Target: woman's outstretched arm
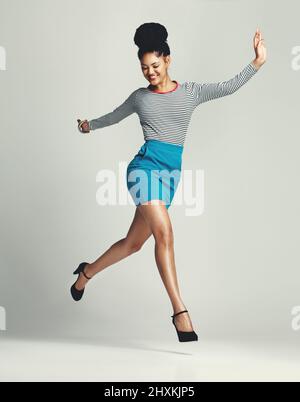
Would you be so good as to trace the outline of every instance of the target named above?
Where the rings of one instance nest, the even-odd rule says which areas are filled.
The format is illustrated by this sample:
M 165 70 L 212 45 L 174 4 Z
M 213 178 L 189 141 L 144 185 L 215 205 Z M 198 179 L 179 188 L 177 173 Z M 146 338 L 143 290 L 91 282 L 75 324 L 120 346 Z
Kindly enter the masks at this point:
M 266 59 L 266 50 L 263 41 L 265 40 L 261 38 L 261 32 L 257 29 L 253 39 L 253 44 L 256 56 L 254 60 L 249 63 L 237 74 L 232 78 L 228 80 L 212 83 L 204 83 L 190 82 L 190 88 L 195 98 L 196 105 L 209 101 L 213 99 L 232 94 L 245 84 L 248 80 L 254 76 L 261 66 L 265 63 Z
M 194 94 L 196 105 L 221 97 L 229 95 L 234 93 L 241 87 L 252 77 L 253 77 L 258 70 L 252 62 L 245 66 L 242 71 L 237 74 L 232 78 L 226 81 L 222 81 L 214 83 L 204 83 L 190 82 L 190 87 L 193 94 Z
M 137 91 L 136 89 L 125 101 L 111 112 L 97 118 L 88 121 L 90 130 L 93 130 L 115 124 L 119 122 L 136 111 L 135 106 L 135 99 Z

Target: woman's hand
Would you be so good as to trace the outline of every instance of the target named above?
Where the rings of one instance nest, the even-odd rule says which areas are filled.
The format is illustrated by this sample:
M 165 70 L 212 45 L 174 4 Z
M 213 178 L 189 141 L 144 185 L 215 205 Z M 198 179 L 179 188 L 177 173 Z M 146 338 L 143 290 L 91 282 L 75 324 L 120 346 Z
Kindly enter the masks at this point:
M 84 133 L 88 133 L 90 132 L 90 128 L 89 125 L 88 120 L 83 120 L 77 119 L 78 124 L 78 128 L 80 132 Z
M 261 31 L 257 28 L 256 32 L 253 39 L 253 44 L 256 56 L 255 60 L 253 60 L 253 62 L 258 69 L 260 67 L 265 63 L 266 59 L 266 49 L 264 41 L 263 37 L 262 39 Z

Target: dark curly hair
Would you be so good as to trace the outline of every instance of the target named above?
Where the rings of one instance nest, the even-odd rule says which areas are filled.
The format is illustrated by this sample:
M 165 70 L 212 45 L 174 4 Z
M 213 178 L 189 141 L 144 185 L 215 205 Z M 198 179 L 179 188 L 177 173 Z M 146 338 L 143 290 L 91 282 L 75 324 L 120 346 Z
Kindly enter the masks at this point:
M 156 52 L 159 58 L 162 55 L 166 56 L 170 54 L 170 50 L 169 46 L 167 42 L 168 33 L 165 27 L 158 23 L 151 22 L 149 23 L 145 23 L 141 25 L 137 28 L 134 36 L 134 40 L 135 44 L 139 47 L 138 53 L 138 57 L 141 61 L 141 59 L 145 53 L 150 52 Z

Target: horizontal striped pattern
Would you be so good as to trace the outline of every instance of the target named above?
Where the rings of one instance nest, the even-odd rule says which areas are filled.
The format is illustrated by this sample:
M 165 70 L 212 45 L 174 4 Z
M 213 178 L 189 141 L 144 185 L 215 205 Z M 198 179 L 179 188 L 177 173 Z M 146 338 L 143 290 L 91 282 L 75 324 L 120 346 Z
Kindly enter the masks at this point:
M 91 131 L 92 130 L 105 127 L 119 122 L 133 113 L 137 113 L 143 132 L 144 140 L 153 139 L 183 146 L 192 114 L 195 108 L 202 103 L 224 96 L 232 94 L 242 86 L 258 71 L 252 61 L 230 80 L 213 83 L 199 83 L 192 81 L 188 81 L 178 85 L 175 90 L 163 93 L 153 91 L 148 86 L 147 88 L 141 87 L 132 92 L 128 98 L 119 106 L 111 112 L 100 117 L 89 121 Z

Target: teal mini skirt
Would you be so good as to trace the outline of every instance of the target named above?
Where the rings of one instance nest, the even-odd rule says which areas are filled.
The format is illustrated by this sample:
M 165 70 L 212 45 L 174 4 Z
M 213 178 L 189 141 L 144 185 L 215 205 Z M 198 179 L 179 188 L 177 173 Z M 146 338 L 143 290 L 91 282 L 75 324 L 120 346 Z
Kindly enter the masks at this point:
M 183 146 L 157 140 L 151 139 L 145 141 L 137 153 L 128 165 L 126 175 L 128 190 L 136 206 L 151 200 L 163 200 L 167 209 L 170 207 L 181 177 L 181 173 Z

